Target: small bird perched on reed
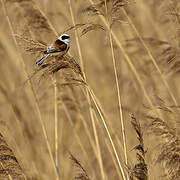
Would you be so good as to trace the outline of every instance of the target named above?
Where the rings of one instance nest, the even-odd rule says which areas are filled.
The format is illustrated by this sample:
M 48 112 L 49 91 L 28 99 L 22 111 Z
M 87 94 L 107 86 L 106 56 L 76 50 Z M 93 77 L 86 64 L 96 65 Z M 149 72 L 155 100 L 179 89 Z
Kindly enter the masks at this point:
M 65 55 L 69 49 L 70 47 L 70 36 L 66 34 L 61 34 L 63 35 L 59 36 L 57 40 L 55 41 L 54 42 L 52 45 L 48 46 L 46 50 L 44 51 L 44 55 L 41 59 L 36 62 L 36 63 L 39 67 L 50 55 L 51 57 L 51 54 L 55 53 L 61 56 Z

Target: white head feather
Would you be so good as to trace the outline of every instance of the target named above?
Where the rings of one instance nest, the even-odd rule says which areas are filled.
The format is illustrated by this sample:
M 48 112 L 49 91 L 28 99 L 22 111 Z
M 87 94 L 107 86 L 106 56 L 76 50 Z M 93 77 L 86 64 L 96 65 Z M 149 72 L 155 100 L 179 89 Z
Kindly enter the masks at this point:
M 69 47 L 70 43 L 70 36 L 67 34 L 63 34 L 61 35 L 60 35 L 58 39 L 62 41 L 68 45 Z

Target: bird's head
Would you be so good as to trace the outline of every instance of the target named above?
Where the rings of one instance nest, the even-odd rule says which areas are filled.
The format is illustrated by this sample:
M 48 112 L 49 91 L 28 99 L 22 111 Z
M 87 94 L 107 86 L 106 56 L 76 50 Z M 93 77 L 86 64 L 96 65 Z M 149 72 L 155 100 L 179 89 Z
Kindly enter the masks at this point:
M 63 34 L 61 35 L 60 35 L 58 39 L 62 41 L 68 45 L 69 45 L 70 41 L 70 36 L 67 34 Z

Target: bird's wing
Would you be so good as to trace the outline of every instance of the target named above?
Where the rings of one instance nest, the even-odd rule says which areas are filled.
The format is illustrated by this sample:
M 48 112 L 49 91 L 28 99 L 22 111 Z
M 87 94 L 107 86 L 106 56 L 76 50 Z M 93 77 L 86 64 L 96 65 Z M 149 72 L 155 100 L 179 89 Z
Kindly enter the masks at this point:
M 67 44 L 62 41 L 58 39 L 53 43 L 53 46 L 60 50 L 61 51 L 65 51 L 67 48 Z
M 57 50 L 56 48 L 52 46 L 48 46 L 47 50 L 43 52 L 45 53 L 43 54 L 50 54 L 58 51 Z
M 49 54 L 53 53 L 58 52 L 58 49 L 53 46 L 48 46 L 47 50 L 43 52 L 45 53 L 43 54 Z
M 67 45 L 65 43 L 57 44 L 54 43 L 54 44 L 48 47 L 46 51 L 44 51 L 45 54 L 49 54 L 59 52 L 65 51 L 67 49 Z

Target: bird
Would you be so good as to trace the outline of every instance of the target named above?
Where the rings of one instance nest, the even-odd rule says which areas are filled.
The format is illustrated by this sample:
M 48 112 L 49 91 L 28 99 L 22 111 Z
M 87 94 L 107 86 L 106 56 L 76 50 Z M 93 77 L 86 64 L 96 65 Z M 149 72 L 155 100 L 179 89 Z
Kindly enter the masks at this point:
M 67 34 L 63 34 L 59 36 L 57 40 L 55 40 L 53 44 L 47 47 L 47 49 L 43 52 L 44 54 L 44 56 L 35 63 L 39 66 L 42 65 L 45 60 L 50 56 L 53 54 L 57 54 L 61 56 L 64 56 L 66 54 L 70 47 L 70 36 Z

